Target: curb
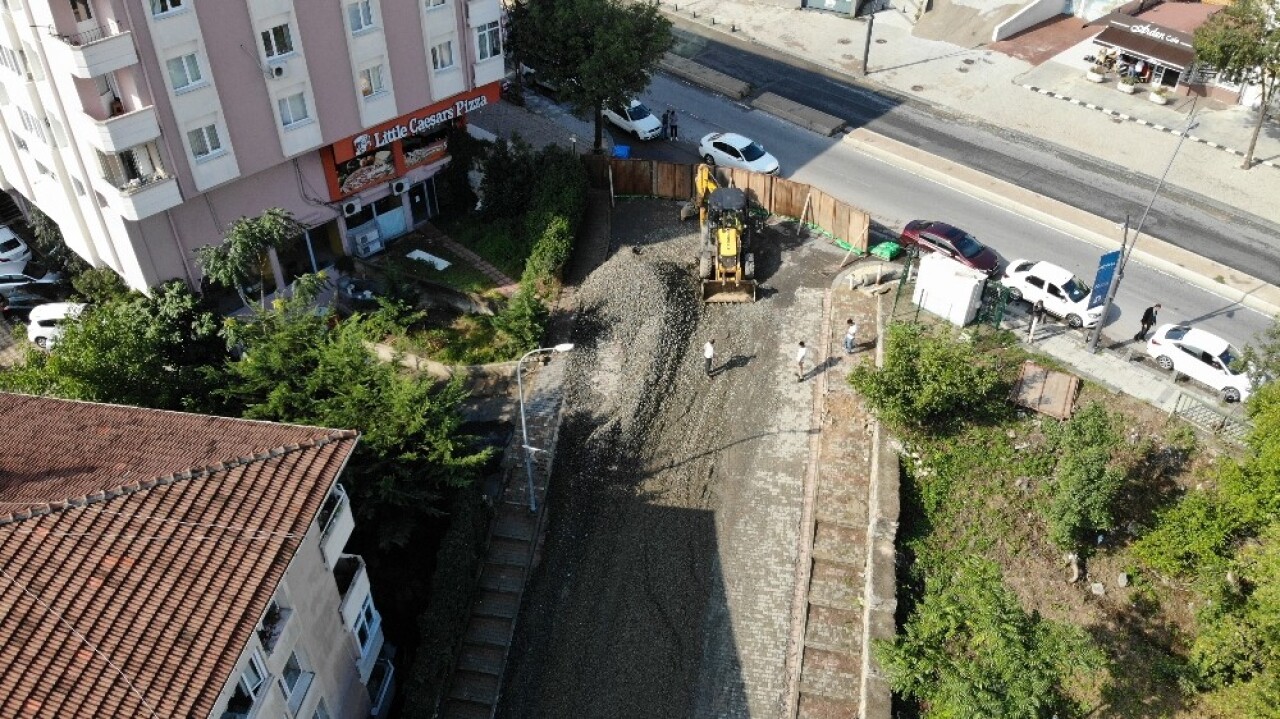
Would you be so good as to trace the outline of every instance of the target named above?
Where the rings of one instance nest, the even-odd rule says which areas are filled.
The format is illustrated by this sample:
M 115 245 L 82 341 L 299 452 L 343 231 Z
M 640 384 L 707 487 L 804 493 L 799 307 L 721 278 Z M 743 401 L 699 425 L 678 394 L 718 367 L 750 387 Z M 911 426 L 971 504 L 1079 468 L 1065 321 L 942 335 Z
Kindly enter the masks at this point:
M 1134 116 L 1081 100 L 1057 92 L 1029 84 L 1021 83 L 1021 87 L 1049 97 L 1066 101 L 1074 105 L 1101 112 L 1114 118 L 1135 123 L 1147 127 L 1170 134 L 1177 135 L 1181 134 L 1181 130 L 1150 122 Z M 1216 142 L 1207 140 L 1191 134 L 1187 134 L 1186 138 L 1191 141 L 1217 149 L 1242 158 L 1246 155 L 1243 152 Z M 1272 160 L 1255 160 L 1253 164 L 1280 169 L 1280 163 Z
M 846 134 L 841 140 L 881 161 L 964 193 L 998 207 L 1015 212 L 1107 251 L 1118 249 L 1121 243 L 1113 237 L 1115 223 L 1066 204 L 869 131 L 860 128 Z M 1133 248 L 1131 257 L 1140 263 L 1218 296 L 1267 315 L 1280 315 L 1280 288 L 1144 233 L 1142 237 L 1143 248 Z M 1230 278 L 1223 282 L 1216 281 L 1215 277 Z

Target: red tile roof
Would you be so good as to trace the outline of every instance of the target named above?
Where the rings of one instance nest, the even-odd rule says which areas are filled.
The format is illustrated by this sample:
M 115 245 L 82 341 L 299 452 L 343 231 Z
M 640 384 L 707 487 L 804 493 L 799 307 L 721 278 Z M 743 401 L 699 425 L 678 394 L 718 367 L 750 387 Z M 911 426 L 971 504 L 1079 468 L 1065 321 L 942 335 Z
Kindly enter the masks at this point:
M 222 418 L 0 393 L 0 672 L 0 718 L 207 717 L 323 500 L 356 445 L 356 432 Z

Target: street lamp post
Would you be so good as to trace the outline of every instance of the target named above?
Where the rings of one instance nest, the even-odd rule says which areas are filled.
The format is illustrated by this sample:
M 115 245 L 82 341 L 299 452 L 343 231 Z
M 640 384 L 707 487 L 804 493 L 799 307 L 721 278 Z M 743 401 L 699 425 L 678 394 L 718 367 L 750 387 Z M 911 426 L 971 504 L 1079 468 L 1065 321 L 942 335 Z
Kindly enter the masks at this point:
M 558 353 L 568 352 L 575 346 L 571 343 L 562 343 L 549 348 L 540 348 L 529 351 L 518 360 L 517 367 L 517 372 L 519 403 L 522 437 L 521 437 L 526 473 L 530 512 L 536 512 L 537 508 L 532 465 L 532 453 L 540 450 L 530 445 L 528 436 L 522 377 L 522 369 L 524 361 L 535 354 L 553 352 Z
M 1194 109 L 1188 117 L 1186 125 L 1179 134 L 1179 139 L 1157 184 L 1133 232 L 1132 237 L 1128 236 L 1128 222 L 1126 217 L 1125 230 L 1126 238 L 1122 240 L 1121 254 L 1116 269 L 1116 273 L 1108 288 L 1101 318 L 1090 334 L 1088 348 L 1091 353 L 1096 353 L 1101 336 L 1103 326 L 1108 316 L 1131 253 L 1142 230 L 1149 213 L 1170 171 L 1178 153 L 1189 132 L 1197 126 Z

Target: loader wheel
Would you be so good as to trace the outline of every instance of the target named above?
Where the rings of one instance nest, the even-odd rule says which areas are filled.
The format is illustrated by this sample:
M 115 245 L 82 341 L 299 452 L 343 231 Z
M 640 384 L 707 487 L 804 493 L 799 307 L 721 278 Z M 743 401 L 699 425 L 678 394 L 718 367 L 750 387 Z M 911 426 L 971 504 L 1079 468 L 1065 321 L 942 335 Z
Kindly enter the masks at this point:
M 744 277 L 749 280 L 754 279 L 755 275 L 754 256 L 753 252 L 745 255 L 744 266 Z
M 712 265 L 713 259 L 710 254 L 704 253 L 699 256 L 699 279 L 704 280 L 710 279 L 712 275 Z

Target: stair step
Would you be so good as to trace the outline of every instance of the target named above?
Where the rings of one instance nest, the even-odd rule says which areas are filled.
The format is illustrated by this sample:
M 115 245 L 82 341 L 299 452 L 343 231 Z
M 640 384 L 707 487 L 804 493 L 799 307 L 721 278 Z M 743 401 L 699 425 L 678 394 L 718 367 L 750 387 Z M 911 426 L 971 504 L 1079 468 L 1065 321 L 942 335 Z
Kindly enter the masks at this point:
M 817 695 L 807 694 L 802 690 L 799 699 L 797 715 L 797 719 L 856 719 L 858 715 L 858 701 L 841 700 Z
M 862 611 L 838 609 L 809 604 L 805 635 L 805 647 L 817 646 L 833 649 L 850 649 L 856 646 L 855 641 L 862 635 Z
M 463 671 L 455 671 L 450 689 L 449 698 L 453 699 L 492 705 L 497 701 L 500 682 L 498 677 L 492 675 Z
M 866 537 L 866 528 L 857 529 L 828 522 L 818 522 L 815 529 L 813 552 L 815 558 L 844 564 L 861 565 L 866 561 L 862 551 Z
M 473 607 L 473 615 L 506 619 L 514 619 L 519 610 L 519 595 L 514 592 L 507 592 L 482 590 Z
M 525 569 L 521 566 L 515 566 L 502 564 L 486 563 L 481 574 L 479 585 L 482 589 L 519 592 L 524 584 Z
M 524 541 L 532 540 L 537 527 L 536 517 L 525 508 L 504 505 L 495 517 L 492 526 L 492 531 L 495 537 Z
M 807 647 L 803 653 L 801 675 L 801 691 L 808 694 L 843 700 L 856 700 L 860 665 L 857 656 L 849 653 L 827 651 L 815 648 Z
M 506 652 L 504 648 L 490 645 L 464 644 L 458 659 L 457 670 L 501 676 L 503 671 L 506 657 Z
M 509 643 L 514 625 L 511 621 L 498 618 L 473 616 L 470 621 L 465 636 L 465 641 L 473 644 L 495 646 L 505 648 Z
M 823 606 L 842 609 L 860 609 L 864 588 L 864 579 L 862 570 L 853 566 L 815 559 L 812 566 L 808 598 L 810 603 Z
M 449 699 L 444 702 L 440 715 L 440 719 L 492 719 L 494 709 L 492 705 L 462 700 Z
M 488 561 L 492 563 L 520 566 L 525 566 L 529 560 L 530 548 L 530 542 L 499 537 L 492 537 L 488 553 Z

